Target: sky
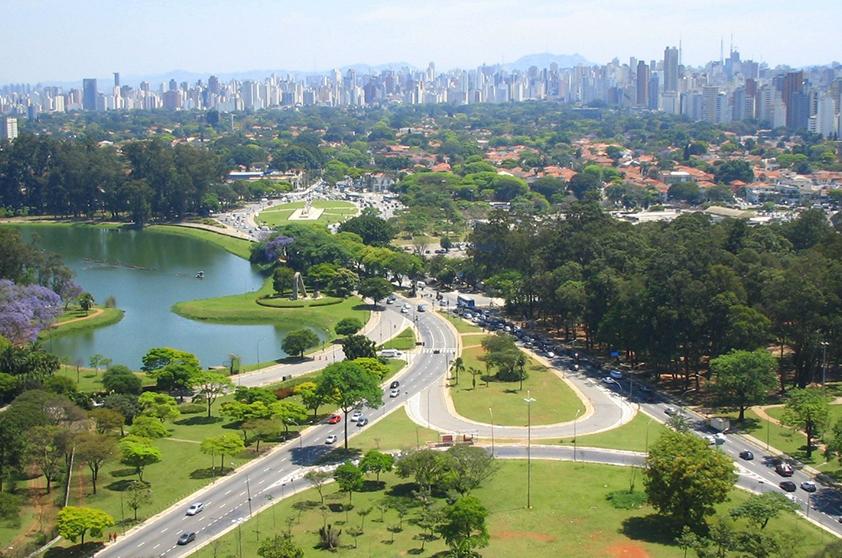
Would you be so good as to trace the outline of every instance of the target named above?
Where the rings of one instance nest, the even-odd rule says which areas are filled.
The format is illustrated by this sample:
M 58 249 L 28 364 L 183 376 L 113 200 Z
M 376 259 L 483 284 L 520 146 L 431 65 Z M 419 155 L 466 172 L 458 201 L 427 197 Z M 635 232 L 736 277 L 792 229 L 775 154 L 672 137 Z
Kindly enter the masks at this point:
M 513 61 L 524 55 L 546 52 L 582 56 L 592 63 L 604 64 L 616 57 L 624 64 L 632 57 L 645 60 L 662 59 L 665 46 L 682 46 L 684 64 L 700 65 L 719 58 L 721 40 L 727 55 L 731 42 L 745 59 L 795 67 L 829 63 L 842 57 L 842 2 L 836 0 L 557 0 L 28 0 L 0 0 L 0 83 L 80 82 L 83 77 L 109 78 L 114 71 L 124 76 L 157 74 L 180 70 L 207 74 L 259 70 L 322 71 L 354 64 L 381 64 L 405 62 L 421 68 L 434 61 L 437 71 Z

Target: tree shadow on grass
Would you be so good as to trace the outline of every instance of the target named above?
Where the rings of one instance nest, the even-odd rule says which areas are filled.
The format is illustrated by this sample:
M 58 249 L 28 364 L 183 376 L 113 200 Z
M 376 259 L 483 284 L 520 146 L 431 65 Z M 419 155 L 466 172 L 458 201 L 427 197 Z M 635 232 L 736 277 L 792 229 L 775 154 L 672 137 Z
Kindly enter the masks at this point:
M 110 476 L 116 478 L 120 478 L 132 476 L 136 476 L 137 472 L 134 468 L 125 468 L 121 469 L 117 469 L 110 472 Z
M 187 426 L 212 424 L 220 422 L 224 419 L 221 417 L 194 416 L 186 419 L 182 419 L 174 422 L 174 424 Z
M 138 479 L 126 479 L 124 480 L 116 481 L 109 484 L 104 487 L 108 490 L 120 492 L 124 491 L 133 483 Z
M 190 473 L 190 479 L 206 479 L 219 477 L 224 475 L 224 471 L 221 471 L 219 467 L 214 468 L 198 468 L 194 470 Z
M 418 490 L 418 484 L 411 482 L 409 483 L 404 483 L 392 485 L 392 487 L 385 493 L 390 496 L 401 497 L 412 497 L 414 491 Z
M 733 421 L 731 424 L 732 431 L 736 431 L 738 433 L 752 433 L 762 428 L 764 422 L 759 419 L 751 417 L 746 417 L 741 421 Z
M 672 525 L 662 516 L 655 514 L 639 517 L 631 517 L 624 520 L 620 530 L 623 534 L 631 539 L 670 546 L 675 545 L 676 534 Z
M 369 480 L 365 480 L 360 488 L 359 492 L 376 492 L 384 489 L 387 484 L 383 481 Z
M 78 544 L 67 548 L 55 547 L 48 549 L 44 554 L 44 558 L 78 558 L 92 556 L 104 548 L 105 546 L 103 542 L 96 541 L 92 542 L 86 542 L 83 544 Z

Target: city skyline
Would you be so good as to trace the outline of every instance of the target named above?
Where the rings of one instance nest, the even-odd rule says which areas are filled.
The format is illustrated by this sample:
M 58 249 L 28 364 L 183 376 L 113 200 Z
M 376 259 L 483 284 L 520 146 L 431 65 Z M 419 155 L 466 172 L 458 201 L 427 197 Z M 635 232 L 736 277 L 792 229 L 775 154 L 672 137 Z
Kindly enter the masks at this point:
M 662 59 L 665 45 L 682 46 L 682 64 L 699 65 L 727 54 L 733 44 L 745 57 L 772 65 L 799 67 L 831 63 L 842 49 L 842 38 L 830 27 L 816 23 L 842 19 L 842 5 L 828 0 L 807 0 L 794 11 L 790 4 L 777 0 L 748 0 L 738 3 L 710 0 L 676 11 L 674 3 L 663 0 L 637 1 L 525 0 L 516 4 L 501 0 L 428 0 L 421 5 L 395 1 L 361 0 L 353 4 L 326 2 L 308 4 L 244 0 L 234 9 L 220 0 L 165 2 L 159 0 L 108 2 L 104 0 L 70 1 L 62 5 L 68 12 L 60 14 L 48 0 L 6 0 L 0 30 L 7 48 L 0 83 L 80 82 L 83 77 L 104 77 L 117 70 L 126 76 L 165 73 L 176 70 L 198 73 L 230 73 L 265 69 L 310 72 L 358 64 L 382 65 L 405 62 L 421 69 L 432 61 L 442 70 L 511 62 L 527 54 L 546 52 L 569 55 L 577 54 L 598 65 L 614 59 Z M 810 42 L 802 39 L 809 32 Z

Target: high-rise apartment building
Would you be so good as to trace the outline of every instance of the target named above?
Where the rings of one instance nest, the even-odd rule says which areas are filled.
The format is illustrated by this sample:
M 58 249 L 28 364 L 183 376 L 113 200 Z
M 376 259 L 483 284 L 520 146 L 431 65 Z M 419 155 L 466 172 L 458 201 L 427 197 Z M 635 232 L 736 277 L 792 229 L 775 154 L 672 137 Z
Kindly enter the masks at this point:
M 0 139 L 15 140 L 18 136 L 18 127 L 17 118 L 8 116 L 0 119 Z
M 650 73 L 649 66 L 643 61 L 639 61 L 637 65 L 636 83 L 637 91 L 637 105 L 645 107 L 649 107 L 650 89 Z
M 98 93 L 97 84 L 97 79 L 92 78 L 90 79 L 83 79 L 83 96 L 82 101 L 83 109 L 93 111 L 97 110 L 97 97 Z
M 794 72 L 788 72 L 783 78 L 781 86 L 781 98 L 786 107 L 786 126 L 791 127 L 796 127 L 802 122 L 795 122 L 800 119 L 796 113 L 798 101 L 795 100 L 796 95 L 803 93 L 803 86 L 804 78 L 803 71 L 798 71 Z M 806 126 L 806 118 L 802 125 Z
M 673 47 L 666 47 L 664 54 L 664 62 L 663 66 L 664 78 L 664 92 L 668 91 L 677 92 L 679 89 L 679 52 L 677 48 Z

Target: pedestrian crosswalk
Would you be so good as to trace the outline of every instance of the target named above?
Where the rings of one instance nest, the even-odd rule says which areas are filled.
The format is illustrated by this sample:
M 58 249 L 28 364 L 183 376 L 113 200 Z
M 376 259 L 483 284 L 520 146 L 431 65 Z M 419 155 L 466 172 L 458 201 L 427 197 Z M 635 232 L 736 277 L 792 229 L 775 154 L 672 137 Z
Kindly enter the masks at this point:
M 423 348 L 421 351 L 422 353 L 433 354 L 456 354 L 456 348 Z

